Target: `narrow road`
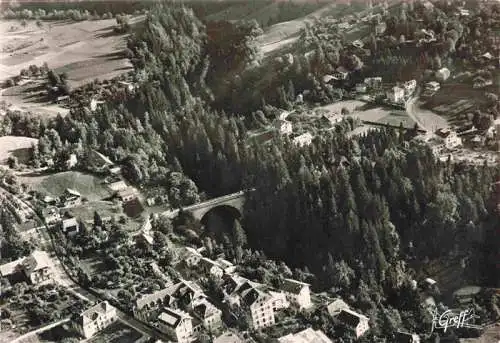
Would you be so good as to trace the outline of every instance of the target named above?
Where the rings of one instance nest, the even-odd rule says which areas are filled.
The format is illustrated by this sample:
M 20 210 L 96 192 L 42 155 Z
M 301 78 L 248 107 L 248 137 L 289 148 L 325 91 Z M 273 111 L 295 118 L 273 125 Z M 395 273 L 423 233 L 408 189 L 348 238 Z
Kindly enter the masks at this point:
M 445 128 L 449 127 L 447 120 L 441 116 L 431 111 L 420 108 L 418 103 L 420 91 L 420 89 L 417 89 L 414 94 L 406 103 L 406 112 L 411 119 L 416 122 L 420 129 L 425 130 L 429 132 L 434 132 L 440 128 Z

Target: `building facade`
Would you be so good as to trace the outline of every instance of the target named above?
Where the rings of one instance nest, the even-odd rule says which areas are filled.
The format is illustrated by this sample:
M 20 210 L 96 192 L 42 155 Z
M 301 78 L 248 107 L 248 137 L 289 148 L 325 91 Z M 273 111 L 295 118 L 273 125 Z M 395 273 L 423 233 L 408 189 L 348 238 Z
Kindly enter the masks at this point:
M 104 329 L 109 325 L 115 321 L 116 321 L 117 317 L 116 309 L 112 306 L 106 301 L 103 301 L 80 314 L 73 322 L 73 327 L 79 334 L 87 339 L 90 338 L 98 332 Z

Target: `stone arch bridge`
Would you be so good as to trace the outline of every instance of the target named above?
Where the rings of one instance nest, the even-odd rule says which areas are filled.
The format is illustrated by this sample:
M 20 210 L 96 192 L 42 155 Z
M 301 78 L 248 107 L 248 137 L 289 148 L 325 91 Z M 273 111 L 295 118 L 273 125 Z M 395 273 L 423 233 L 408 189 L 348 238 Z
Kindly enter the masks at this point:
M 178 209 L 173 210 L 161 213 L 171 219 L 175 218 L 181 210 L 192 214 L 194 218 L 201 221 L 206 214 L 215 209 L 220 208 L 228 209 L 235 214 L 235 217 L 241 217 L 243 213 L 243 208 L 246 198 L 246 194 L 248 191 L 241 191 L 234 193 L 211 199 L 203 202 Z

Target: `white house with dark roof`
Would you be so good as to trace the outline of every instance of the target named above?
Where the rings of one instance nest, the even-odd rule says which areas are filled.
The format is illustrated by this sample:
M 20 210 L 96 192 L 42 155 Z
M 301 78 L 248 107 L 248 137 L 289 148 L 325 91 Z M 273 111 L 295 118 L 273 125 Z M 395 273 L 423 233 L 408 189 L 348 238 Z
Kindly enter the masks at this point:
M 199 264 L 200 267 L 205 273 L 210 275 L 216 278 L 220 278 L 224 275 L 224 270 L 222 268 L 217 262 L 205 257 L 202 257 Z
M 69 188 L 67 188 L 64 193 L 62 197 L 62 202 L 63 200 L 64 207 L 72 207 L 77 206 L 81 204 L 82 198 L 81 194 L 77 191 Z
M 294 334 L 289 334 L 278 339 L 278 343 L 334 343 L 320 330 L 315 330 L 311 328 L 309 328 Z
M 275 305 L 273 296 L 263 290 L 264 285 L 256 283 L 236 275 L 226 276 L 223 285 L 224 303 L 228 304 L 230 308 L 241 308 L 249 314 L 249 326 L 253 329 L 257 329 L 274 325 L 275 321 L 274 310 L 273 305 Z
M 34 285 L 38 285 L 52 281 L 53 272 L 52 267 L 53 262 L 47 252 L 38 250 L 34 250 L 30 255 L 8 263 L 4 264 L 0 266 L 0 276 L 8 280 L 12 284 L 19 282 L 26 281 Z
M 61 223 L 61 230 L 62 230 L 64 234 L 71 236 L 76 234 L 80 231 L 80 226 L 76 218 L 72 218 L 64 219 Z
M 79 334 L 87 339 L 92 337 L 93 335 L 102 330 L 115 321 L 116 321 L 117 317 L 116 309 L 112 306 L 106 301 L 104 301 L 88 309 L 78 316 L 73 322 L 73 327 Z
M 186 266 L 190 267 L 197 266 L 200 262 L 202 258 L 203 257 L 199 251 L 193 248 L 189 247 L 184 247 L 180 249 L 178 256 L 179 263 L 180 262 L 182 262 L 186 264 Z
M 235 272 L 236 270 L 236 266 L 232 263 L 231 262 L 221 258 L 219 258 L 215 260 L 221 268 L 222 268 L 225 274 L 231 274 Z
M 193 315 L 198 318 L 201 322 L 202 326 L 210 332 L 212 332 L 218 329 L 222 326 L 222 311 L 216 307 L 206 298 L 195 300 L 191 306 Z
M 173 338 L 176 342 L 181 343 L 189 343 L 194 340 L 193 335 L 193 330 L 192 317 L 186 312 L 180 310 L 176 310 L 171 308 L 164 308 L 162 313 L 158 317 L 158 326 L 159 330 Z
M 327 305 L 327 309 L 329 314 L 333 317 L 337 315 L 344 309 L 349 309 L 349 305 L 340 298 L 337 298 L 335 299 Z
M 357 338 L 361 337 L 369 328 L 369 318 L 363 315 L 349 309 L 342 309 L 339 314 L 334 317 L 335 321 L 342 324 L 354 332 Z
M 308 309 L 312 307 L 312 304 L 310 294 L 310 284 L 291 279 L 284 279 L 283 285 L 281 286 L 281 290 L 285 292 L 287 299 L 293 304 L 297 305 L 301 309 Z

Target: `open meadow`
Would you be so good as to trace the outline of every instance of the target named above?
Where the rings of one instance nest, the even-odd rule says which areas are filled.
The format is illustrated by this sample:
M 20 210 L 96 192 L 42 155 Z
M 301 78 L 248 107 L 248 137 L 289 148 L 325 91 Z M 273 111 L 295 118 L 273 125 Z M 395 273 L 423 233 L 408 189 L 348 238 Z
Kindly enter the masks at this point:
M 38 143 L 38 139 L 26 137 L 16 136 L 4 136 L 0 138 L 0 165 L 7 165 L 7 159 L 12 156 L 17 158 L 19 163 L 26 163 L 29 158 L 29 151 L 32 145 Z
M 102 179 L 92 175 L 74 171 L 68 171 L 59 173 L 37 176 L 31 176 L 25 175 L 19 176 L 20 182 L 27 184 L 38 191 L 54 197 L 62 195 L 66 188 L 71 188 L 81 193 L 82 197 L 86 198 L 90 201 L 96 201 L 110 196 L 111 194 L 103 183 Z
M 24 28 L 19 20 L 0 20 L 0 81 L 19 75 L 20 71 L 32 65 L 42 66 L 46 62 L 50 68 L 55 70 L 59 73 L 67 72 L 69 85 L 74 88 L 87 83 L 95 79 L 103 80 L 113 78 L 132 69 L 129 61 L 122 53 L 126 46 L 126 34 L 116 34 L 113 29 L 116 23 L 115 19 L 102 20 L 77 22 L 69 21 L 63 21 L 51 22 L 43 21 L 41 27 L 37 26 L 34 20 L 28 21 Z M 27 93 L 22 87 L 12 90 L 5 90 L 2 94 L 2 99 L 11 104 L 14 109 L 27 110 L 35 113 L 56 115 L 58 113 L 65 114 L 68 110 L 56 105 L 37 100 L 35 94 Z M 134 17 L 130 23 L 138 22 L 143 17 Z

